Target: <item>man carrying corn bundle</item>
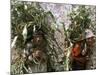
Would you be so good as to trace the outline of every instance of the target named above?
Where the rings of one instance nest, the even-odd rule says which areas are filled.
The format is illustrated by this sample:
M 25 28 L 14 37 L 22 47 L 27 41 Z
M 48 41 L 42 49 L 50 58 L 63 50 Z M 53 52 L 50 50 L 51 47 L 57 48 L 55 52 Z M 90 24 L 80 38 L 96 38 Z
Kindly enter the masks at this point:
M 72 60 L 73 58 L 72 65 L 72 70 L 82 70 L 91 69 L 95 68 L 95 59 L 92 59 L 96 57 L 92 55 L 95 55 L 95 49 L 93 50 L 94 45 L 93 47 L 94 41 L 93 43 L 94 39 L 93 41 L 94 37 L 94 35 L 92 31 L 90 29 L 86 29 L 85 32 L 84 36 L 85 34 L 85 38 L 84 39 L 80 38 L 82 39 L 76 41 L 72 44 L 75 44 L 73 45 L 72 54 Z

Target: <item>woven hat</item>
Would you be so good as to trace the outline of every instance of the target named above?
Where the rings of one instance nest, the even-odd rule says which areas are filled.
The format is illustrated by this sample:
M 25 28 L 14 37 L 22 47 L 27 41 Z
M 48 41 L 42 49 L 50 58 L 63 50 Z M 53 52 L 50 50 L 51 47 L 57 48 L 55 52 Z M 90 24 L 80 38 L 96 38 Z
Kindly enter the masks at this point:
M 85 31 L 85 38 L 95 37 L 93 36 L 95 36 L 92 31 L 93 30 L 87 29 Z

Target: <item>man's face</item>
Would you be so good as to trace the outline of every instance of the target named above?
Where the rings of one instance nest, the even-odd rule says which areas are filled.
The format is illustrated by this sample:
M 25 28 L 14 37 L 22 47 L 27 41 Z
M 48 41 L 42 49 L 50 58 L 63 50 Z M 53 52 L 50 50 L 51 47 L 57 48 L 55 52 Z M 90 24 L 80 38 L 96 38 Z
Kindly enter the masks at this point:
M 91 38 L 87 38 L 86 41 L 88 46 L 93 46 L 94 41 L 95 43 L 94 37 L 89 37 Z

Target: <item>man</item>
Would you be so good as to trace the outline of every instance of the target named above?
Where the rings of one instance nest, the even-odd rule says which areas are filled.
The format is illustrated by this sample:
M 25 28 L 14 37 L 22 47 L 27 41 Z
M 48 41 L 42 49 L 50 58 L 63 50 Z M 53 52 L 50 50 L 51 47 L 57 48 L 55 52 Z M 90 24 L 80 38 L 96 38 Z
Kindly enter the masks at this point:
M 87 49 L 88 53 L 87 51 L 87 58 L 86 69 L 95 69 L 96 67 L 96 47 L 95 36 L 91 30 L 90 29 L 86 29 L 85 34 L 86 32 L 86 37 Z
M 75 42 L 74 43 L 72 51 L 72 60 L 73 58 L 72 65 L 72 70 L 82 70 L 91 69 L 95 68 L 95 52 L 94 45 L 95 47 L 94 43 L 95 45 L 94 40 L 94 36 L 93 32 L 89 29 L 86 29 L 85 32 L 84 36 L 85 34 L 85 38 L 83 39 L 78 40 Z

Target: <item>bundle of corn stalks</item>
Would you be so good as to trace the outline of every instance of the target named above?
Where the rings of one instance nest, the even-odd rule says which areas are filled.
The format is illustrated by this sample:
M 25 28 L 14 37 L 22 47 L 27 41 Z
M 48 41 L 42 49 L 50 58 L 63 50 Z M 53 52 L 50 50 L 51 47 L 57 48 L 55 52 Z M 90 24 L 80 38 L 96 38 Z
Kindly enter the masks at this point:
M 11 11 L 12 15 L 11 16 L 12 24 L 11 31 L 12 35 L 11 39 L 13 39 L 12 44 L 12 51 L 14 47 L 20 54 L 18 55 L 20 55 L 18 59 L 16 59 L 15 63 L 11 64 L 11 73 L 14 74 L 22 74 L 26 73 L 41 72 L 45 72 L 48 70 L 41 71 L 36 68 L 33 68 L 35 67 L 39 67 L 37 66 L 41 64 L 41 63 L 39 64 L 40 61 L 38 59 L 38 54 L 41 50 L 40 49 L 38 53 L 38 51 L 38 50 L 35 51 L 34 47 L 38 45 L 40 43 L 42 42 L 39 42 L 38 39 L 40 40 L 42 38 L 37 38 L 42 36 L 38 36 L 38 33 L 40 30 L 43 34 L 43 38 L 46 43 L 47 44 L 45 49 L 47 50 L 43 52 L 47 54 L 43 55 L 45 54 L 42 55 L 45 56 L 46 56 L 47 60 L 47 64 L 50 60 L 49 68 L 50 68 L 50 64 L 52 64 L 54 64 L 52 63 L 56 61 L 53 58 L 52 60 L 54 61 L 51 61 L 51 57 L 52 58 L 51 54 L 52 54 L 54 58 L 58 59 L 57 53 L 55 49 L 55 48 L 50 46 L 51 44 L 49 43 L 54 43 L 52 42 L 56 41 L 53 36 L 54 36 L 54 33 L 55 29 L 50 26 L 51 23 L 48 21 L 51 19 L 54 25 L 55 22 L 56 24 L 53 14 L 49 11 L 45 12 L 40 6 L 39 3 L 25 2 L 15 1 L 15 2 L 12 0 Z M 27 46 L 27 45 L 29 42 L 33 42 L 34 46 L 33 45 L 31 50 L 29 47 L 30 50 L 25 50 Z M 41 45 L 43 45 L 43 41 L 42 43 L 37 47 L 42 47 Z M 32 64 L 34 66 L 32 67 L 28 66 Z M 38 41 L 39 43 L 36 44 L 37 40 Z M 43 57 L 42 59 L 45 60 L 45 58 Z M 35 38 L 36 40 L 31 40 Z M 29 61 L 32 59 L 32 62 Z M 14 56 L 13 54 L 12 52 L 12 56 Z M 42 68 L 44 67 L 42 64 Z M 17 49 L 20 48 L 20 50 Z M 41 60 L 40 56 L 39 57 Z M 47 69 L 46 66 L 45 68 Z M 25 55 L 26 53 L 26 57 Z M 46 65 L 45 63 L 44 65 Z M 50 71 L 49 69 L 48 71 Z M 53 47 L 53 44 L 52 45 Z M 31 54 L 30 52 L 31 51 Z

